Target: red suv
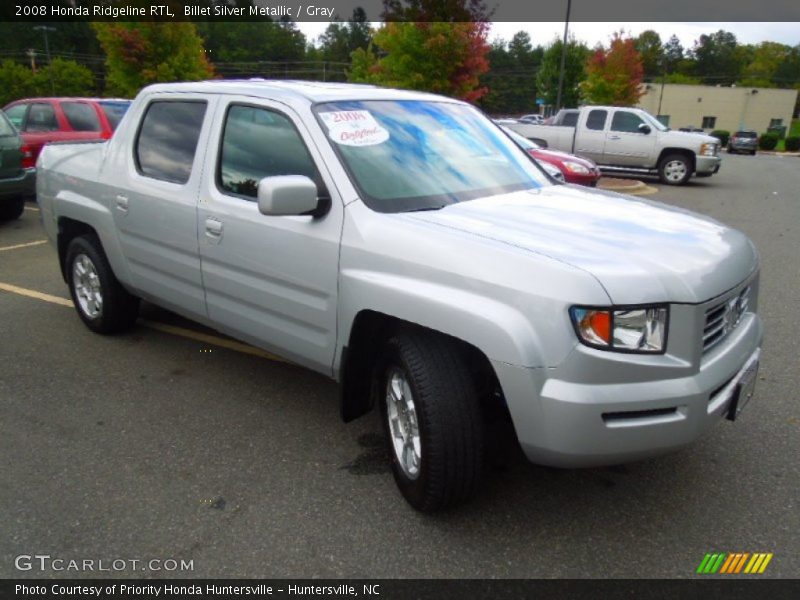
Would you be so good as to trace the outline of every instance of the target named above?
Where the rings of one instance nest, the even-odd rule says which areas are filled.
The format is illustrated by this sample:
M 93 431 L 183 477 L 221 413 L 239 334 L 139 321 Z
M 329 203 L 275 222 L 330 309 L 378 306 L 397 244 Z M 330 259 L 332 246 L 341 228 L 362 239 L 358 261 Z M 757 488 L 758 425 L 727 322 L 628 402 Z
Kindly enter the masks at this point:
M 44 144 L 49 142 L 109 139 L 113 132 L 130 105 L 130 100 L 120 99 L 65 98 L 34 98 L 15 101 L 3 108 L 7 116 L 20 132 L 23 140 L 32 153 L 33 164 Z

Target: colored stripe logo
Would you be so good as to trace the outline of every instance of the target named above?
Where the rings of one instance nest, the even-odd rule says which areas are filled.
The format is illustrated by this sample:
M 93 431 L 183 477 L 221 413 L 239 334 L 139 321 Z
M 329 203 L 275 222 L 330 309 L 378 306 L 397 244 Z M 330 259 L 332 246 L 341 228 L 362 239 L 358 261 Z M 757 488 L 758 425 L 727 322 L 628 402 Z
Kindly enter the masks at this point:
M 696 571 L 699 574 L 762 574 L 766 569 L 773 556 L 773 553 L 754 553 L 740 552 L 738 553 L 706 553 Z

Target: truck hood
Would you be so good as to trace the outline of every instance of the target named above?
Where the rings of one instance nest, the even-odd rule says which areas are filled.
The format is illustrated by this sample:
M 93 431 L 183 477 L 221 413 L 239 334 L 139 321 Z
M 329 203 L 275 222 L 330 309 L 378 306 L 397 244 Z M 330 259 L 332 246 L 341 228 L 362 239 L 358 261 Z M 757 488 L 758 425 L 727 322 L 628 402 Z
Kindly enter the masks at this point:
M 698 148 L 705 143 L 711 143 L 720 144 L 720 140 L 712 136 L 703 133 L 675 131 L 672 130 L 659 133 L 659 143 L 663 146 L 675 144 L 679 147 Z
M 568 186 L 553 186 L 535 190 L 517 192 L 453 204 L 435 211 L 404 213 L 406 217 L 488 239 L 560 261 L 588 272 L 598 280 L 615 304 L 632 304 L 662 302 L 699 303 L 719 295 L 741 282 L 758 267 L 758 255 L 753 245 L 745 235 L 709 218 L 655 202 L 628 197 L 600 190 L 579 189 Z M 536 277 L 536 270 L 531 270 L 526 276 Z

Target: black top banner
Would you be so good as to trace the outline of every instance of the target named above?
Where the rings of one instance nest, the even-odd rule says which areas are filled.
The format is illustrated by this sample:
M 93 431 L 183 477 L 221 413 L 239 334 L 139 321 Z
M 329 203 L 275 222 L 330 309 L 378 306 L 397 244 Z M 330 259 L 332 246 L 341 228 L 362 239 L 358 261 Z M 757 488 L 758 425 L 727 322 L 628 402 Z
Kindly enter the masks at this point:
M 2 2 L 0 20 L 25 22 L 90 21 L 227 21 L 290 20 L 298 22 L 327 22 L 335 19 L 346 20 L 357 7 L 365 9 L 369 21 L 386 21 L 387 5 L 406 9 L 412 2 L 407 0 L 318 0 L 10 0 Z M 800 2 L 796 0 L 761 0 L 757 2 L 734 2 L 727 0 L 570 0 L 570 22 L 800 22 Z M 405 16 L 398 19 L 396 10 L 388 14 L 389 20 L 452 21 L 473 20 L 465 16 L 464 5 L 480 7 L 481 19 L 496 22 L 564 22 L 569 0 L 430 0 L 420 9 L 402 12 Z

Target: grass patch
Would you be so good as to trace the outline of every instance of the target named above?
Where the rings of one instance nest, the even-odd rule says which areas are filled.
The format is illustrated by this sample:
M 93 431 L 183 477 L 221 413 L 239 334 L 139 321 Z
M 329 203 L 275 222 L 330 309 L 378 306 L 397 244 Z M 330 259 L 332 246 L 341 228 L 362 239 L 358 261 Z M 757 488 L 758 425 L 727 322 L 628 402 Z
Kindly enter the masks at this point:
M 790 127 L 787 132 L 786 137 L 795 137 L 800 136 L 800 119 L 793 119 Z M 778 140 L 778 141 L 774 151 L 779 152 L 785 152 L 785 140 L 783 139 Z

